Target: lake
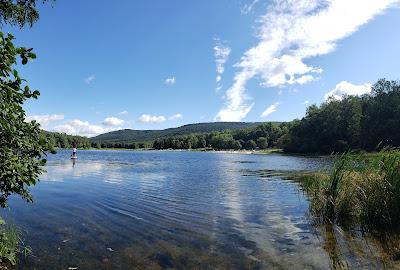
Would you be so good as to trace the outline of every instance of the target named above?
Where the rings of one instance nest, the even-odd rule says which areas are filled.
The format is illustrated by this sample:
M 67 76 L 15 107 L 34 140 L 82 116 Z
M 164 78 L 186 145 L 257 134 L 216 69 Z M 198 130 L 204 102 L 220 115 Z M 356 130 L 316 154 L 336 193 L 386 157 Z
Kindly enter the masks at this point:
M 298 171 L 315 171 L 329 166 L 332 160 L 322 157 L 300 157 L 277 154 L 255 155 L 201 152 L 145 151 L 79 151 L 77 161 L 69 160 L 70 151 L 60 151 L 55 155 L 49 156 L 49 161 L 38 185 L 32 189 L 34 203 L 27 203 L 16 197 L 11 198 L 10 208 L 0 214 L 9 222 L 18 226 L 23 232 L 24 243 L 33 249 L 33 254 L 25 258 L 21 256 L 17 269 L 234 269 L 286 269 L 381 268 L 391 266 L 390 257 L 385 252 L 385 248 L 375 240 L 362 237 L 356 233 L 346 233 L 335 227 L 316 227 L 308 213 L 308 201 L 296 182 L 292 181 L 290 175 Z

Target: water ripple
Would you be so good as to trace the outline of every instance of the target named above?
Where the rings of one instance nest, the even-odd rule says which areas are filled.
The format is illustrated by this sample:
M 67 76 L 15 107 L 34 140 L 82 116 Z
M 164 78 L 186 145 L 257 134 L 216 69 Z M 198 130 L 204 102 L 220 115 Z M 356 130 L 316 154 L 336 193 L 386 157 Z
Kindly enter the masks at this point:
M 286 177 L 288 171 L 317 170 L 329 165 L 330 161 L 325 158 L 292 157 L 277 154 L 264 156 L 185 152 L 81 151 L 75 162 L 69 160 L 69 151 L 60 151 L 57 155 L 50 157 L 46 173 L 42 175 L 40 184 L 33 189 L 35 204 L 26 204 L 16 198 L 11 199 L 11 211 L 3 213 L 7 218 L 22 227 L 27 233 L 25 242 L 33 248 L 35 256 L 21 259 L 18 269 L 68 269 L 72 264 L 82 269 L 161 269 L 165 268 L 188 269 L 271 269 L 304 268 L 328 269 L 333 257 L 321 241 L 321 234 L 315 230 L 307 217 L 308 202 L 296 184 Z M 352 266 L 366 265 L 365 260 L 353 252 L 351 256 Z

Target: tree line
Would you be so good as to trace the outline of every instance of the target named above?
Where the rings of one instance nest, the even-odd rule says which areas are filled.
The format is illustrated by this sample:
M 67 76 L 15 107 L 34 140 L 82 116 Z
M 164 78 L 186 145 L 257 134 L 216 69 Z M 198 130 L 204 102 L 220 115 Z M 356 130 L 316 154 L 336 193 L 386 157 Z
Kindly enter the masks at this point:
M 281 138 L 283 149 L 288 152 L 311 153 L 322 153 L 343 152 L 352 149 L 357 149 L 369 151 L 377 150 L 385 146 L 392 146 L 396 147 L 400 146 L 400 82 L 381 79 L 372 86 L 371 93 L 360 96 L 344 96 L 341 100 L 330 98 L 319 106 L 311 105 L 307 110 L 306 116 L 300 120 L 292 121 L 289 125 L 288 132 Z
M 91 141 L 91 147 L 98 149 L 105 148 L 128 149 L 138 149 L 151 148 L 151 145 L 153 145 L 149 142 L 132 142 L 128 143 L 122 142 L 103 142 L 99 141 L 95 140 L 97 141 Z
M 154 149 L 194 149 L 211 148 L 217 150 L 228 150 L 226 149 L 238 150 L 247 149 L 245 150 L 266 149 L 270 147 L 275 147 L 279 145 L 279 139 L 285 132 L 286 128 L 286 124 L 263 123 L 259 126 L 236 130 L 229 130 L 218 132 L 190 134 L 189 135 L 175 136 L 160 138 L 154 141 L 153 146 Z
M 89 148 L 91 147 L 91 143 L 90 139 L 86 137 L 80 136 L 67 135 L 66 133 L 50 132 L 46 131 L 42 131 L 42 136 L 44 136 L 49 146 L 53 148 L 74 148 L 72 147 L 81 148 Z
M 47 142 L 48 146 L 52 148 L 68 149 L 69 148 L 79 148 L 83 149 L 94 148 L 98 149 L 105 148 L 131 149 L 135 149 L 150 148 L 152 143 L 146 142 L 133 142 L 129 143 L 111 142 L 106 142 L 94 141 L 89 138 L 83 136 L 79 136 L 69 135 L 65 133 L 51 132 L 42 130 L 42 135 Z

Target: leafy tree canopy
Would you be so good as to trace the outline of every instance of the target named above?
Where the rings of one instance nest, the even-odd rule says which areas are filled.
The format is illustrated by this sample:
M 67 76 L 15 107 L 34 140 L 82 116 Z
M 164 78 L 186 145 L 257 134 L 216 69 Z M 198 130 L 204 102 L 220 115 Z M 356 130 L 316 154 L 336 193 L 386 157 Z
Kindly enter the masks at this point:
M 341 99 L 329 99 L 319 106 L 313 105 L 308 108 L 306 116 L 300 120 L 292 122 L 287 134 L 282 140 L 284 150 L 291 152 L 312 153 L 323 153 L 342 152 L 352 149 L 360 149 L 370 151 L 387 146 L 400 147 L 400 82 L 381 79 L 373 85 L 371 93 L 360 97 L 356 96 L 345 96 Z
M 14 37 L 10 34 L 4 36 L 0 31 L 0 139 L 0 206 L 4 208 L 7 204 L 7 198 L 14 193 L 19 195 L 28 201 L 32 200 L 28 187 L 35 184 L 42 170 L 42 166 L 46 161 L 44 152 L 50 150 L 37 122 L 25 122 L 25 113 L 22 106 L 25 101 L 32 98 L 35 99 L 41 94 L 36 90 L 32 91 L 14 68 L 19 60 L 24 66 L 31 59 L 37 58 L 32 50 L 21 47 L 15 47 L 13 43 Z
M 31 27 L 39 18 L 39 14 L 36 8 L 36 3 L 40 2 L 44 3 L 50 1 L 48 0 L 0 0 L 0 24 L 9 24 L 17 26 L 21 28 L 27 24 Z

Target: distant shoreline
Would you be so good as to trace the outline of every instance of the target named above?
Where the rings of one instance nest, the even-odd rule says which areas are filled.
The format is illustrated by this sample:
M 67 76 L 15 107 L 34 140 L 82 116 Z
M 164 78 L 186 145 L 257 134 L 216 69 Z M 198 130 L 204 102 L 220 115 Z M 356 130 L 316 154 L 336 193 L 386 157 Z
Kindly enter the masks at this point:
M 265 155 L 275 153 L 283 153 L 283 149 L 276 149 L 254 150 L 219 150 L 203 148 L 197 149 L 159 149 L 161 150 L 150 148 L 133 149 L 123 148 L 89 148 L 85 149 L 77 149 L 81 151 L 87 150 L 110 151 L 144 151 L 167 152 L 209 152 L 218 153 L 241 154 L 248 154 Z M 60 148 L 56 150 L 71 150 L 68 148 Z

